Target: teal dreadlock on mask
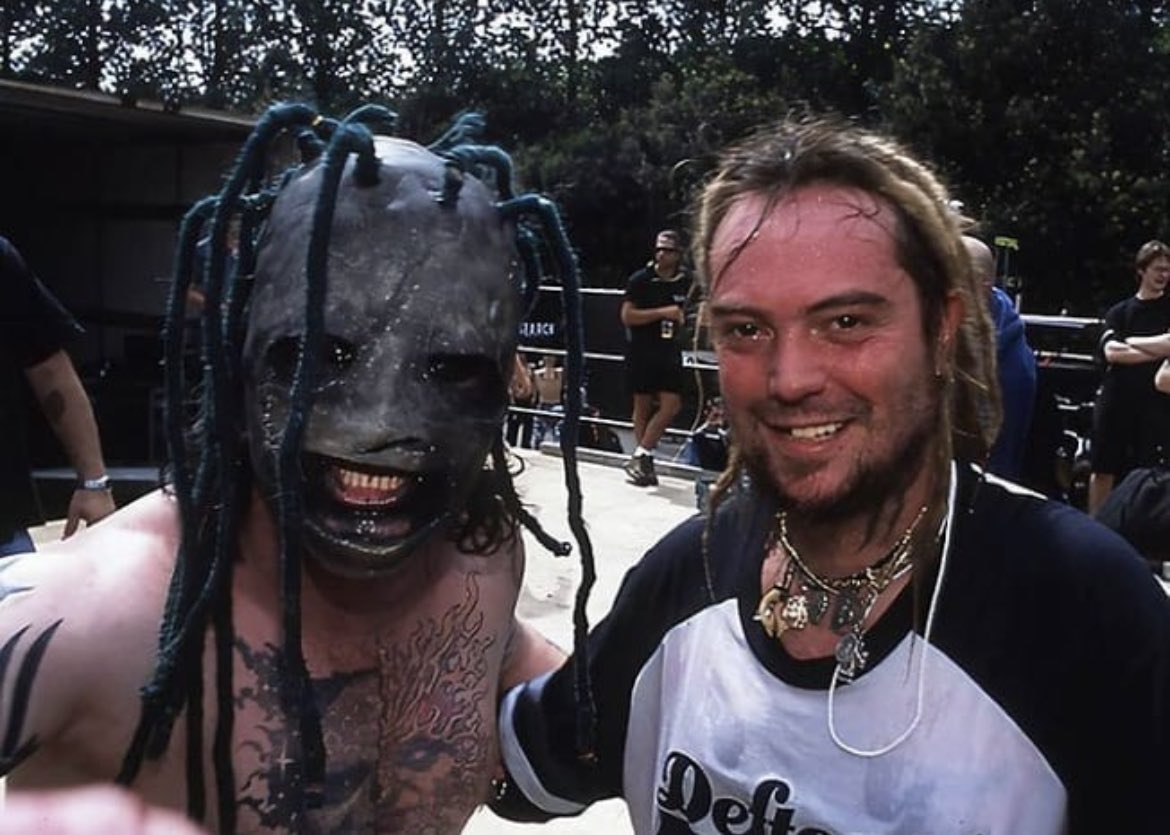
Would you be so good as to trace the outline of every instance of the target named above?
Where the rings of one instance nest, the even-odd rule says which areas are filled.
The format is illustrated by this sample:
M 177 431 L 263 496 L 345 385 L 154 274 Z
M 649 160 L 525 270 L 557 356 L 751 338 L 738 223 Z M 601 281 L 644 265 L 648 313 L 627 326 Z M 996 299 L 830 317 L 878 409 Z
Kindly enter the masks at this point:
M 513 195 L 510 158 L 497 148 L 475 144 L 484 122 L 467 114 L 430 148 L 373 133 L 391 129 L 395 115 L 382 107 L 365 106 L 340 121 L 325 119 L 305 105 L 274 106 L 257 123 L 221 193 L 196 204 L 182 224 L 165 330 L 167 439 L 172 486 L 181 517 L 181 541 L 160 632 L 156 670 L 142 693 L 142 714 L 118 780 L 130 785 L 146 759 L 159 757 L 167 749 L 176 717 L 186 707 L 188 814 L 202 820 L 207 803 L 203 763 L 203 646 L 209 625 L 214 633 L 217 717 L 212 747 L 220 829 L 234 832 L 232 568 L 241 521 L 253 488 L 269 506 L 279 531 L 282 613 L 281 704 L 295 733 L 288 787 L 302 811 L 319 804 L 326 766 L 320 719 L 302 654 L 300 600 L 303 559 L 345 578 L 390 577 L 433 536 L 448 536 L 469 553 L 491 553 L 525 526 L 551 551 L 566 554 L 569 546 L 551 539 L 519 504 L 500 435 L 519 323 L 534 301 L 545 263 L 551 265 L 564 293 L 567 394 L 562 440 L 571 529 L 578 543 L 584 574 L 574 613 L 575 645 L 582 647 L 586 631 L 585 602 L 594 577 L 592 550 L 583 524 L 575 448 L 583 367 L 580 283 L 575 259 L 554 206 L 536 195 Z M 196 242 L 210 224 L 210 253 L 225 253 L 229 224 L 241 224 L 235 269 L 224 255 L 209 257 L 199 278 L 204 298 L 198 340 L 203 368 L 193 430 L 186 398 L 184 301 L 192 280 Z M 273 143 L 284 133 L 294 135 L 303 160 L 269 188 L 265 176 Z M 586 756 L 592 748 L 593 706 L 584 664 L 578 669 L 579 747 Z

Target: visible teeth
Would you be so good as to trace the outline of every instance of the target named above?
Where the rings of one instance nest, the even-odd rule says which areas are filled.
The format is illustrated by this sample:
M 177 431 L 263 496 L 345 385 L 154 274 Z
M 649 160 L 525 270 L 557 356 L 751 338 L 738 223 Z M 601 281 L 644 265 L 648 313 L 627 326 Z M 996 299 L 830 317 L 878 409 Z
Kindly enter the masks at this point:
M 343 486 L 347 488 L 364 489 L 371 489 L 386 492 L 396 492 L 406 484 L 407 478 L 397 475 L 373 475 L 343 468 L 337 468 L 337 474 Z
M 845 423 L 838 422 L 823 425 L 802 427 L 795 427 L 790 430 L 792 436 L 799 439 L 818 439 L 830 436 L 842 428 Z

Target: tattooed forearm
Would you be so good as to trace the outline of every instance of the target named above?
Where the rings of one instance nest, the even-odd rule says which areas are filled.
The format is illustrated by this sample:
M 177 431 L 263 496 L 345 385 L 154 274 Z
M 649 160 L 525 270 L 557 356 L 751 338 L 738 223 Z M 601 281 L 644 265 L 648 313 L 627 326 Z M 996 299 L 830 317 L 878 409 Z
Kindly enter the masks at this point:
M 0 775 L 6 775 L 34 752 L 37 746 L 37 737 L 33 735 L 26 736 L 23 725 L 32 696 L 34 682 L 46 649 L 62 621 L 58 620 L 39 634 L 32 643 L 19 665 L 8 703 L 1 706 L 0 715 L 7 714 L 3 736 L 0 740 Z M 6 690 L 8 674 L 17 647 L 30 628 L 26 626 L 10 637 L 0 650 L 0 694 Z

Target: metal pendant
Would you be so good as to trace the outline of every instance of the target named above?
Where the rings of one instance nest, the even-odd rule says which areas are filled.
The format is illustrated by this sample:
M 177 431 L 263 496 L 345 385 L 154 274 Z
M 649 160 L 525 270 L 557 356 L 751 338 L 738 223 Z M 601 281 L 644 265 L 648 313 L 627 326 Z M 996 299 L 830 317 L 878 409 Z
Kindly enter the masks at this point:
M 851 631 L 843 635 L 835 650 L 835 658 L 841 670 L 841 674 L 848 679 L 852 679 L 864 669 L 868 659 L 868 653 L 862 636 L 859 632 Z
M 809 621 L 813 623 L 819 623 L 825 615 L 828 609 L 830 601 L 830 595 L 823 590 L 819 589 L 806 587 L 803 592 L 807 602 L 807 611 Z
M 777 637 L 778 624 L 775 608 L 785 598 L 785 592 L 777 586 L 773 586 L 761 598 L 754 619 L 761 624 L 766 634 L 771 638 Z
M 831 625 L 832 632 L 840 633 L 847 630 L 852 630 L 861 623 L 865 616 L 867 607 L 857 594 L 851 591 L 843 591 L 838 596 L 837 605 L 832 618 Z
M 784 604 L 780 613 L 781 633 L 789 629 L 801 630 L 808 626 L 809 618 L 807 600 L 804 594 L 798 594 L 790 597 Z

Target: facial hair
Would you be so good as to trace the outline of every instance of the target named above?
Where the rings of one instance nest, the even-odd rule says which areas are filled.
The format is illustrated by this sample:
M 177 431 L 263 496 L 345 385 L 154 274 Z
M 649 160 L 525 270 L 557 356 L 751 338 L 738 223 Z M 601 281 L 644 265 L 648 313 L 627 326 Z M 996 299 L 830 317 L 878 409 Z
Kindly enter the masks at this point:
M 787 492 L 771 471 L 766 450 L 762 448 L 741 448 L 742 460 L 753 482 L 775 498 L 780 508 L 814 522 L 835 522 L 868 514 L 875 520 L 887 509 L 900 513 L 907 489 L 931 462 L 932 452 L 937 448 L 942 399 L 940 391 L 932 387 L 925 407 L 918 415 L 912 432 L 904 437 L 902 443 L 883 459 L 869 462 L 855 461 L 845 492 L 829 498 L 801 501 Z

